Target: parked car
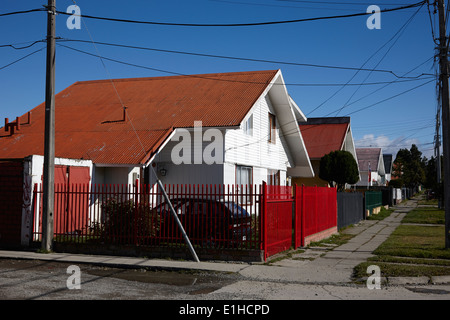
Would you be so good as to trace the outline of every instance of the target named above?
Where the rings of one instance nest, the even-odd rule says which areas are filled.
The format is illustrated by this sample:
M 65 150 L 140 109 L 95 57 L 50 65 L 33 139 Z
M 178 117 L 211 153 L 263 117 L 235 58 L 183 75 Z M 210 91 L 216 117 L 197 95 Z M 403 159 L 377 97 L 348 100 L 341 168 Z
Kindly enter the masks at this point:
M 251 215 L 242 207 L 233 202 L 206 199 L 190 198 L 178 198 L 171 199 L 171 203 L 187 235 L 192 243 L 204 246 L 224 247 L 235 246 L 241 244 L 250 237 L 251 225 Z M 182 234 L 171 212 L 168 203 L 164 202 L 155 208 L 156 212 L 160 215 L 161 220 L 160 237 L 168 239 L 182 237 Z

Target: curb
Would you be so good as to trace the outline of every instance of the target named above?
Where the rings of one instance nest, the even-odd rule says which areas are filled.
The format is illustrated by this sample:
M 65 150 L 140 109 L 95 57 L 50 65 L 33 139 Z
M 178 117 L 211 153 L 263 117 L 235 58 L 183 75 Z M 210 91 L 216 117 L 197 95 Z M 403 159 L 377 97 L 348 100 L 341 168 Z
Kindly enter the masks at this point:
M 380 281 L 381 285 L 388 286 L 394 286 L 415 285 L 443 285 L 450 284 L 450 276 L 434 276 L 430 277 L 426 276 L 419 276 L 417 277 L 381 277 Z M 363 277 L 354 281 L 360 283 L 366 283 L 369 277 Z

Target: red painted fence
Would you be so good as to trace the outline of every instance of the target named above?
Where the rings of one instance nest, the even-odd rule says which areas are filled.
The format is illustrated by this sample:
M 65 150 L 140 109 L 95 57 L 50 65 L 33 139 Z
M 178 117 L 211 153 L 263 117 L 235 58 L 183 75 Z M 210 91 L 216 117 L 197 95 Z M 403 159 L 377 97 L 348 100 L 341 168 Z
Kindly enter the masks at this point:
M 336 229 L 337 219 L 336 188 L 309 187 L 269 186 L 264 184 L 260 186 L 241 186 L 207 185 L 170 185 L 164 187 L 177 214 L 192 244 L 197 248 L 205 248 L 241 250 L 262 250 L 265 258 L 293 247 L 304 246 L 313 235 Z M 171 248 L 186 246 L 182 235 L 158 186 L 93 185 L 55 185 L 54 241 L 65 242 L 124 245 L 154 246 Z M 42 191 L 36 184 L 33 196 L 34 215 L 33 240 L 37 241 L 41 240 L 42 200 Z
M 264 184 L 263 187 L 263 204 L 262 217 L 263 247 L 265 259 L 272 255 L 289 249 L 292 245 L 292 230 L 293 226 L 292 211 L 293 202 L 292 193 L 292 187 L 288 186 L 272 186 Z
M 306 246 L 312 240 L 319 240 L 325 238 L 330 235 L 337 232 L 337 192 L 336 188 L 320 187 L 295 186 L 295 212 L 294 247 Z
M 151 188 L 144 186 L 110 185 L 67 184 L 55 186 L 54 241 L 82 243 L 97 243 L 121 245 L 133 245 L 179 247 L 186 244 L 160 188 L 156 185 Z M 164 187 L 182 224 L 192 243 L 199 247 L 247 249 L 260 249 L 259 220 L 260 188 L 255 186 L 235 188 L 235 186 L 211 185 L 170 185 Z M 34 192 L 34 225 L 33 240 L 40 241 L 42 231 L 42 191 L 36 184 Z

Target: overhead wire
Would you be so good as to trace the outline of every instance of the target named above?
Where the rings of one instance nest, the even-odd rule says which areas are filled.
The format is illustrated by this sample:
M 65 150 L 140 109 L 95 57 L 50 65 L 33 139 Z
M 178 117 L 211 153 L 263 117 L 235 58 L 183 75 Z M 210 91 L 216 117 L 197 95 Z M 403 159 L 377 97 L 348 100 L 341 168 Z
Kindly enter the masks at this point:
M 379 48 L 362 64 L 360 68 L 362 68 L 379 52 L 393 40 L 394 40 L 397 35 L 408 25 L 411 20 L 411 16 L 391 38 L 387 41 Z M 359 70 L 357 70 L 349 80 L 342 87 L 337 90 L 321 103 L 312 110 L 306 114 L 309 115 L 316 111 L 324 105 L 334 97 L 341 91 L 356 77 L 359 72 Z M 412 17 L 414 17 L 417 13 L 422 7 L 421 5 L 419 8 Z
M 1 67 L 0 66 L 0 70 L 2 70 L 23 60 L 41 51 L 47 47 L 43 47 L 30 53 L 16 60 Z
M 398 79 L 396 79 L 373 91 L 367 94 L 352 102 L 347 104 L 347 108 L 348 107 L 382 90 L 390 85 L 395 83 L 399 83 Z M 409 74 L 416 69 L 417 69 L 435 57 L 430 57 L 432 58 L 429 58 L 422 63 L 418 65 L 403 75 Z M 432 78 L 437 79 L 436 75 L 432 77 L 428 78 L 421 78 L 420 80 L 430 79 Z M 332 112 L 327 115 L 329 115 L 335 112 L 336 111 L 332 111 Z
M 241 82 L 241 81 L 223 79 L 211 78 L 199 75 L 187 75 L 169 71 L 155 68 L 138 65 L 114 59 L 108 58 L 103 56 L 102 59 L 119 63 L 136 67 L 162 72 L 169 73 L 177 75 L 193 77 L 198 77 L 204 79 L 220 81 L 224 81 Z M 435 80 L 434 78 L 431 80 L 418 86 L 412 88 L 390 97 L 382 100 L 370 105 L 352 112 L 353 113 L 359 112 L 366 109 L 373 107 L 379 104 L 395 98 L 402 95 L 417 89 Z M 240 148 L 258 143 L 268 138 L 269 134 L 256 141 L 254 141 L 228 149 L 227 150 Z M 97 55 L 81 50 L 77 49 L 58 43 L 57 45 L 82 53 L 87 54 L 91 56 L 95 56 Z M 293 131 L 287 132 L 280 134 L 281 137 L 285 137 L 294 134 L 298 133 L 297 129 Z M 285 123 L 284 126 L 291 124 L 293 122 Z M 257 84 L 265 84 L 263 83 L 254 83 Z M 419 79 L 422 80 L 428 80 L 426 79 Z M 243 82 L 249 83 L 245 81 Z
M 354 9 L 344 8 L 340 5 L 347 5 L 363 6 L 372 5 L 373 3 L 369 4 L 361 3 L 336 3 L 332 2 L 328 3 L 321 3 L 320 1 L 316 2 L 317 1 L 304 2 L 307 4 L 316 5 L 320 6 L 308 6 L 300 5 L 302 6 L 294 5 L 276 4 L 260 3 L 246 2 L 242 1 L 220 0 L 208 0 L 214 2 L 230 4 L 235 5 L 245 5 L 270 7 L 281 8 L 289 8 L 307 10 L 318 10 L 325 11 L 323 10 L 331 11 L 329 10 L 338 11 L 345 11 L 349 12 L 349 10 L 361 10 L 359 9 Z M 385 5 L 389 6 L 408 5 L 410 3 L 395 3 L 397 4 L 391 3 L 392 4 L 386 3 L 382 3 L 378 5 L 386 6 Z M 323 6 L 327 4 L 337 4 L 339 5 L 334 7 L 330 6 L 325 7 Z
M 348 17 L 352 17 L 361 15 L 365 15 L 368 13 L 361 13 L 357 14 L 353 14 L 336 16 L 320 17 L 294 20 L 276 21 L 257 23 L 233 24 L 180 24 L 166 23 L 146 21 L 141 21 L 122 19 L 114 19 L 108 18 L 83 15 L 84 18 L 88 18 L 104 20 L 123 22 L 140 23 L 164 25 L 185 26 L 196 26 L 200 27 L 205 26 L 250 26 L 263 25 L 274 24 L 289 23 L 310 21 L 328 19 L 334 19 Z M 406 9 L 416 7 L 423 4 L 427 1 L 423 1 L 418 3 L 413 4 L 402 7 L 381 10 L 381 12 L 388 12 Z M 34 9 L 25 11 L 15 12 L 0 14 L 0 16 L 5 16 L 9 15 L 33 12 L 40 11 L 44 11 L 47 9 Z M 6 67 L 42 50 L 44 48 L 41 48 L 18 60 L 8 65 L 1 68 L 0 70 Z M 406 91 L 404 93 L 408 92 L 428 83 L 426 83 Z M 69 14 L 65 12 L 57 11 L 57 13 L 62 14 Z M 154 68 L 150 68 L 153 70 L 167 72 Z M 97 56 L 102 60 L 101 56 L 99 53 Z M 93 39 L 91 38 L 92 42 L 95 46 Z M 113 61 L 111 58 L 107 60 Z M 367 108 L 373 106 L 373 105 L 366 107 Z M 393 97 L 399 96 L 399 94 Z M 102 61 L 102 62 L 104 66 L 104 62 Z M 394 98 L 392 97 L 387 99 Z M 142 141 L 141 143 L 143 148 Z M 386 101 L 386 99 L 382 101 Z M 31 44 L 34 45 L 35 43 Z
M 283 2 L 305 3 L 318 4 L 325 4 L 346 5 L 354 5 L 359 6 L 364 5 L 364 6 L 368 5 L 372 5 L 374 3 L 365 2 L 367 3 L 361 2 L 351 2 L 331 1 L 321 1 L 295 0 L 278 0 L 276 1 Z M 390 6 L 397 5 L 409 5 L 409 3 L 379 3 L 379 5 L 386 5 Z
M 17 43 L 11 44 L 6 44 L 0 45 L 0 48 L 8 47 L 12 48 L 16 50 L 21 50 L 29 48 L 33 46 L 38 43 L 44 42 L 47 40 L 43 39 L 45 40 L 38 40 L 36 41 L 30 42 L 32 41 L 28 42 Z M 31 44 L 19 47 L 16 47 L 17 45 L 21 45 L 27 43 L 31 43 Z
M 46 9 L 44 8 L 39 8 L 35 9 L 25 10 L 12 12 L 4 13 L 0 13 L 0 17 L 13 15 L 29 13 L 35 12 L 39 12 L 46 11 Z
M 359 13 L 331 16 L 325 16 L 309 18 L 275 21 L 258 22 L 250 23 L 240 23 L 218 24 L 212 24 L 184 23 L 164 22 L 150 21 L 127 19 L 103 17 L 83 14 L 78 16 L 85 18 L 114 22 L 154 25 L 186 27 L 242 27 L 261 26 L 270 25 L 287 24 L 322 20 L 326 20 L 348 18 L 360 16 L 365 16 L 371 13 L 363 12 Z M 426 0 L 416 3 L 398 7 L 386 9 L 380 9 L 380 13 L 385 13 L 397 11 L 412 8 L 423 5 L 426 1 Z M 62 11 L 56 10 L 57 14 L 76 16 L 75 14 L 69 13 Z
M 93 45 L 97 53 L 97 56 L 100 60 L 104 69 L 107 74 L 111 84 L 120 103 L 123 111 L 128 119 L 131 126 L 138 140 L 143 151 L 145 156 L 147 152 L 138 134 L 137 133 L 133 123 L 128 113 L 127 108 L 124 103 L 116 87 L 109 71 L 104 62 L 104 58 L 103 57 L 100 53 L 90 32 L 84 19 L 82 19 L 85 27 L 87 31 Z M 77 5 L 76 1 L 72 0 L 75 6 L 76 5 Z
M 238 80 L 222 79 L 213 77 L 209 77 L 206 75 L 193 75 L 177 72 L 141 65 L 107 57 L 103 56 L 101 59 L 117 63 L 135 67 L 178 76 L 182 76 L 216 81 L 233 82 L 256 84 L 264 84 L 266 83 L 249 81 Z M 403 80 L 391 81 L 381 81 L 369 83 L 358 83 L 346 84 L 352 86 L 367 85 L 365 86 L 374 85 L 379 85 L 396 83 L 400 83 L 424 80 L 429 79 L 434 76 L 430 74 L 423 73 L 415 77 L 404 77 L 408 79 Z M 319 87 L 324 86 L 340 86 L 343 84 L 335 83 L 286 83 L 282 85 L 291 86 L 315 86 Z M 97 57 L 97 55 L 86 51 L 62 44 L 57 42 L 57 45 L 86 55 Z M 429 75 L 429 77 L 420 78 L 420 77 Z
M 95 42 L 96 44 L 108 46 L 119 47 L 159 52 L 168 53 L 188 55 L 205 57 L 225 59 L 256 62 L 266 63 L 287 65 L 307 67 L 322 68 L 330 69 L 349 70 L 354 70 L 372 72 L 388 73 L 398 78 L 407 78 L 411 79 L 420 77 L 424 75 L 432 75 L 430 74 L 421 74 L 417 76 L 413 77 L 404 77 L 400 76 L 392 70 L 376 69 L 372 68 L 362 68 L 342 66 L 330 65 L 324 65 L 304 63 L 283 61 L 263 59 L 259 59 L 242 57 L 238 57 L 219 55 L 181 51 L 162 49 L 153 48 L 120 44 L 115 43 L 99 42 Z M 57 41 L 60 42 L 68 42 L 91 43 L 91 42 L 86 40 L 74 39 L 58 38 Z
M 421 10 L 422 6 L 420 6 L 416 11 L 406 22 L 395 36 L 397 37 L 392 43 L 390 46 L 375 66 L 374 68 L 377 68 L 386 57 L 395 45 L 405 31 L 408 26 L 413 20 L 420 10 Z M 344 105 L 336 112 L 336 116 L 345 108 L 349 105 L 348 104 L 353 97 L 358 91 L 361 87 L 362 86 L 358 86 L 358 87 L 348 99 Z M 372 73 L 373 72 L 370 72 L 363 81 L 363 83 L 369 78 Z

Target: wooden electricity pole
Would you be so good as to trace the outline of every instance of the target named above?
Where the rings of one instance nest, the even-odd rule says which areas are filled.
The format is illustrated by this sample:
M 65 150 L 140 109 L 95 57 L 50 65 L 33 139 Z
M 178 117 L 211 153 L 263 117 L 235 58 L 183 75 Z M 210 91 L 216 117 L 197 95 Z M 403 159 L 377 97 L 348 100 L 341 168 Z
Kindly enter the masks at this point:
M 450 142 L 449 117 L 450 113 L 449 106 L 449 85 L 448 62 L 448 49 L 446 31 L 445 11 L 444 0 L 438 0 L 439 30 L 439 50 L 440 72 L 441 92 L 442 114 L 442 126 L 443 134 L 442 140 L 443 148 L 444 184 L 444 197 L 445 219 L 445 247 L 450 249 L 450 170 Z
M 54 218 L 53 214 L 54 208 L 54 167 L 55 145 L 54 136 L 55 138 L 55 21 L 56 13 L 55 0 L 48 0 L 47 38 L 46 80 L 45 111 L 45 131 L 44 154 L 43 196 L 42 238 L 42 249 L 49 252 L 52 248 L 54 224 Z

